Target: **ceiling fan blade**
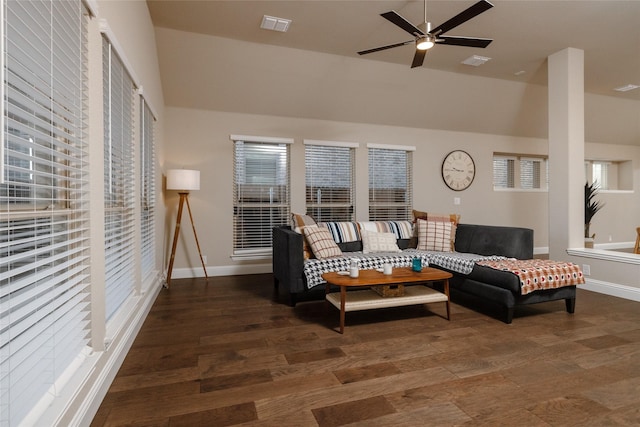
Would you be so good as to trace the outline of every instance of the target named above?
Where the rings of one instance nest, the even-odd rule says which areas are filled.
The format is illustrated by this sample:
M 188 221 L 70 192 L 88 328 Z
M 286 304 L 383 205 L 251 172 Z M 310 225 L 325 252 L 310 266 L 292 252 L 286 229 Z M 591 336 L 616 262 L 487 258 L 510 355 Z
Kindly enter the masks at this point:
M 492 39 L 476 38 L 465 37 L 451 36 L 441 36 L 436 39 L 436 43 L 439 44 L 461 46 L 480 48 L 485 48 L 493 41 Z
M 381 16 L 383 17 L 412 35 L 415 36 L 426 35 L 423 31 L 416 27 L 396 12 L 392 10 L 388 12 L 382 13 Z
M 432 29 L 431 34 L 438 36 L 445 33 L 480 14 L 493 7 L 491 3 L 485 0 L 480 0 L 475 4 L 447 21 L 436 28 Z
M 410 40 L 408 41 L 402 42 L 384 46 L 357 52 L 359 55 L 363 55 L 388 49 L 415 43 L 415 40 Z
M 411 66 L 411 68 L 421 67 L 423 65 L 425 57 L 427 50 L 422 50 L 416 49 L 413 60 Z

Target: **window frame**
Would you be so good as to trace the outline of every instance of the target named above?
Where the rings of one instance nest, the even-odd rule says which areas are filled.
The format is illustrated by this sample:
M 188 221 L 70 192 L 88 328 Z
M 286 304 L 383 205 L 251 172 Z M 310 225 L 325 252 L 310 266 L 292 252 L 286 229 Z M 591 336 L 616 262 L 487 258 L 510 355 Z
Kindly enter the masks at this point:
M 548 192 L 548 175 L 549 171 L 548 162 L 548 157 L 541 155 L 502 153 L 498 153 L 494 152 L 492 158 L 492 186 L 494 191 L 543 192 Z M 524 171 L 523 162 L 540 162 L 541 167 L 538 176 L 538 183 L 531 181 L 531 188 L 523 184 L 523 180 L 526 176 Z M 500 186 L 496 185 L 496 160 L 506 160 L 512 166 L 507 166 L 506 177 L 506 186 Z M 535 172 L 531 175 L 535 177 Z
M 124 306 L 130 295 L 134 294 L 136 283 L 136 269 L 135 262 L 136 239 L 135 204 L 136 197 L 132 191 L 135 187 L 135 163 L 136 127 L 135 116 L 136 96 L 139 86 L 122 56 L 117 43 L 109 31 L 102 31 L 103 64 L 103 80 L 105 84 L 103 90 L 104 109 L 103 113 L 104 127 L 104 202 L 105 242 L 105 299 L 106 321 L 114 319 L 118 311 Z M 122 126 L 114 136 L 113 123 Z M 114 105 L 118 107 L 114 116 L 112 111 Z
M 139 95 L 140 115 L 140 136 L 139 140 L 140 148 L 140 171 L 139 175 L 140 185 L 140 218 L 141 240 L 141 279 L 144 284 L 156 271 L 155 245 L 156 187 L 156 167 L 155 134 L 156 114 L 143 95 Z
M 413 200 L 413 153 L 417 147 L 409 146 L 382 144 L 367 144 L 368 154 L 368 198 L 369 202 L 368 217 L 370 221 L 381 220 L 412 220 Z M 376 200 L 376 192 L 380 189 L 374 185 L 377 180 L 375 176 L 377 167 L 373 162 L 371 157 L 377 154 L 382 155 L 385 153 L 390 156 L 392 152 L 399 153 L 404 153 L 405 159 L 404 179 L 406 183 L 404 188 L 397 188 L 404 191 L 404 200 L 397 202 L 388 201 L 384 200 L 380 201 Z M 397 170 L 397 163 L 386 164 L 381 165 L 383 170 Z M 389 182 L 388 176 L 382 177 L 379 181 Z M 405 215 L 398 215 L 398 210 L 405 210 Z M 389 159 L 382 159 L 386 161 L 392 161 Z
M 355 217 L 355 151 L 359 147 L 359 143 L 349 142 L 310 140 L 304 140 L 305 150 L 305 195 L 306 213 L 312 217 L 318 222 L 329 221 L 354 221 Z M 322 196 L 318 197 L 313 195 L 322 192 L 322 188 L 328 189 L 328 201 L 322 202 Z M 342 197 L 341 200 L 334 200 L 333 194 L 346 193 L 346 197 Z M 320 188 L 317 182 L 326 182 L 329 186 Z M 332 186 L 330 181 L 339 184 L 347 184 L 342 186 Z M 348 163 L 342 158 L 344 154 L 348 155 Z M 347 176 L 348 184 L 344 181 Z M 334 177 L 340 177 L 337 181 Z
M 7 150 L 4 145 L 19 132 L 14 145 L 26 147 L 18 157 L 28 162 L 29 181 L 25 187 L 30 187 L 28 200 L 9 200 L 9 190 L 0 206 L 0 358 L 2 375 L 0 382 L 0 426 L 25 423 L 48 401 L 58 394 L 68 369 L 73 368 L 90 343 L 90 279 L 88 126 L 89 116 L 87 101 L 89 94 L 88 56 L 89 48 L 89 21 L 87 4 L 80 0 L 62 2 L 0 2 L 1 51 L 2 89 L 0 160 L 0 185 L 9 185 L 5 179 Z M 10 137 L 4 133 L 10 126 L 15 134 Z M 52 47 L 59 54 L 51 56 Z
M 290 224 L 291 206 L 291 177 L 290 168 L 291 146 L 293 139 L 285 138 L 238 135 L 231 134 L 230 138 L 233 144 L 233 202 L 232 259 L 264 259 L 270 257 L 272 253 L 271 228 Z M 273 179 L 277 181 L 282 180 L 284 184 L 269 185 L 262 179 L 256 182 L 252 191 L 253 196 L 243 200 L 245 194 L 250 195 L 246 180 L 247 176 L 246 159 L 238 159 L 239 150 L 248 143 L 254 149 L 262 148 L 273 149 L 275 165 Z M 259 213 L 257 221 L 251 220 L 244 214 L 245 210 Z M 268 200 L 262 201 L 263 193 L 269 186 Z M 270 213 L 267 220 L 263 221 L 264 215 L 260 211 L 265 209 Z M 248 237 L 240 230 L 248 230 L 249 235 L 256 233 L 255 236 Z M 275 192 L 274 186 L 284 186 Z M 279 201 L 275 202 L 274 193 L 278 196 Z M 285 159 L 278 159 L 282 154 Z

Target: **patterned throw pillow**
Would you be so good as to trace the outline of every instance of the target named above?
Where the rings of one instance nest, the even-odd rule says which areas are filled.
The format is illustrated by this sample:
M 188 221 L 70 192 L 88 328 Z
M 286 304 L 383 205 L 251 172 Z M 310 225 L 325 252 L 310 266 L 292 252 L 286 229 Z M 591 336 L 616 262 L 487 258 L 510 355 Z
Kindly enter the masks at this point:
M 299 234 L 303 234 L 303 229 L 307 226 L 313 226 L 317 225 L 315 221 L 312 217 L 308 215 L 292 213 L 292 229 Z M 303 236 L 303 259 L 307 260 L 313 258 L 313 253 L 307 241 L 306 237 Z
M 413 213 L 414 223 L 416 223 L 415 232 L 417 236 L 417 220 L 420 219 L 431 221 L 440 222 L 451 222 L 451 243 L 450 252 L 455 251 L 455 239 L 457 227 L 460 221 L 460 214 L 448 214 L 430 213 L 421 211 L 413 210 L 412 213 Z
M 447 252 L 452 252 L 451 245 L 451 236 L 452 226 L 451 222 L 439 221 L 428 221 L 421 219 L 417 219 L 418 237 L 418 244 L 417 249 L 421 250 Z
M 307 226 L 303 228 L 303 232 L 308 242 L 315 257 L 319 259 L 328 258 L 342 255 L 342 252 L 334 240 L 331 234 L 327 228 L 315 226 Z
M 381 233 L 364 230 L 361 230 L 363 245 L 363 253 L 390 252 L 401 252 L 396 241 L 396 235 L 393 233 Z

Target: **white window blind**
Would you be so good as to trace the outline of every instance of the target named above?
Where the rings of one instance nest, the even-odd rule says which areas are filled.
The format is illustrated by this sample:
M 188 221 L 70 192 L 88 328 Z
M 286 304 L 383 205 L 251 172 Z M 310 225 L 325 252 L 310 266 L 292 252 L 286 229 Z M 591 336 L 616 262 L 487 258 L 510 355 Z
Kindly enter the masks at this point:
M 289 147 L 288 143 L 234 140 L 234 185 L 233 189 L 234 211 L 234 254 L 239 255 L 255 253 L 268 253 L 272 246 L 272 227 L 290 224 L 290 194 Z
M 516 159 L 511 157 L 498 156 L 494 156 L 493 161 L 493 181 L 494 189 L 500 189 L 515 188 L 515 163 Z
M 134 158 L 133 141 L 134 137 L 133 110 L 135 86 L 122 61 L 108 39 L 103 36 L 104 138 L 104 175 L 105 230 L 106 312 L 107 320 L 111 318 L 133 291 L 135 283 L 134 256 L 135 237 L 134 202 L 135 198 L 134 187 Z
M 141 119 L 140 150 L 140 179 L 141 239 L 141 275 L 143 282 L 156 270 L 155 259 L 155 193 L 155 157 L 154 126 L 155 120 L 151 110 L 143 97 L 140 97 L 140 115 Z
M 81 1 L 7 1 L 2 4 L 4 15 L 4 113 L 3 142 L 0 159 L 3 175 L 0 186 L 0 427 L 19 425 L 40 400 L 55 394 L 55 383 L 88 343 L 90 282 L 88 274 L 88 149 L 85 138 L 87 89 L 87 15 Z
M 523 189 L 546 189 L 547 176 L 546 159 L 540 158 L 520 158 L 520 187 Z
M 355 148 L 350 146 L 328 145 L 321 145 L 308 143 L 305 147 L 306 210 L 316 221 L 353 221 L 354 217 L 353 199 L 354 189 L 354 170 Z
M 396 149 L 378 148 L 370 147 L 368 152 L 369 166 L 369 220 L 410 220 L 412 215 L 412 198 L 413 194 L 412 183 L 412 151 Z

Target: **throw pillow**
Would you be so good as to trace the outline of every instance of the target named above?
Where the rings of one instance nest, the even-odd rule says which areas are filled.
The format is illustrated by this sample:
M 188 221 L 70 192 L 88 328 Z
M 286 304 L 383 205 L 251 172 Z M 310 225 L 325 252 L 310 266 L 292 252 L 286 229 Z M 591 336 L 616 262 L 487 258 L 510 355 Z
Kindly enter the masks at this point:
M 357 223 L 353 222 L 322 222 L 317 225 L 327 228 L 330 231 L 333 238 L 336 243 L 342 243 L 353 242 L 361 240 L 361 237 Z
M 455 239 L 457 226 L 460 221 L 460 215 L 455 213 L 449 214 L 430 213 L 421 211 L 412 210 L 414 220 L 415 224 L 416 222 L 415 233 L 417 237 L 417 219 L 421 219 L 430 221 L 443 222 L 451 222 L 451 246 L 450 251 L 455 251 Z
M 329 230 L 323 227 L 313 226 L 307 226 L 303 228 L 303 232 L 308 242 L 315 257 L 319 259 L 328 258 L 342 255 L 342 252 L 334 240 Z
M 361 230 L 363 245 L 363 253 L 388 252 L 401 252 L 396 241 L 396 235 L 393 233 L 381 233 L 365 230 Z
M 303 259 L 307 260 L 313 258 L 313 253 L 303 232 L 304 227 L 309 226 L 315 226 L 316 224 L 315 220 L 309 215 L 292 213 L 292 229 L 296 232 L 303 235 Z
M 437 221 L 428 221 L 421 219 L 417 219 L 418 237 L 418 244 L 417 249 L 429 251 L 452 252 L 451 243 L 451 234 L 452 226 L 451 222 Z

